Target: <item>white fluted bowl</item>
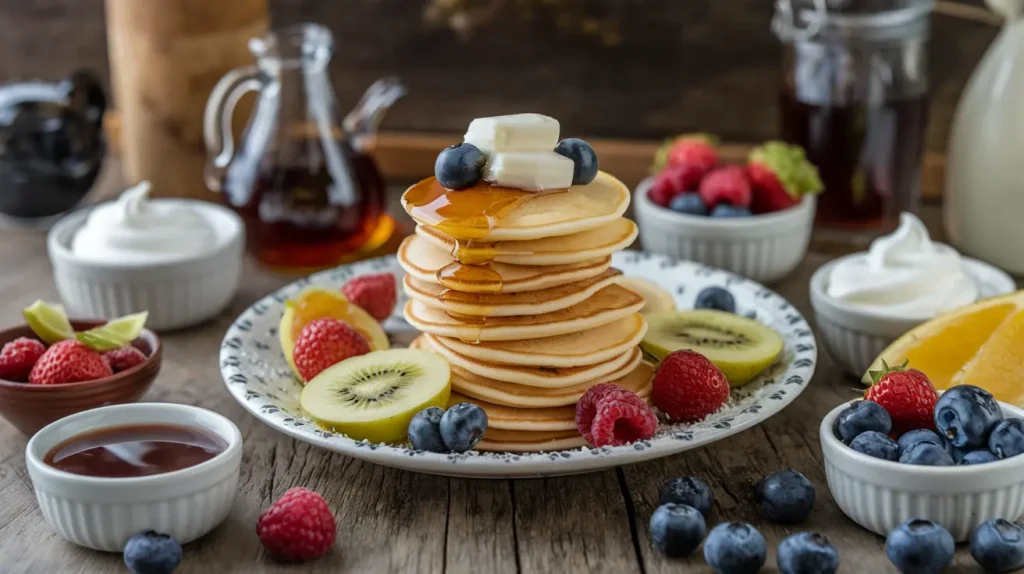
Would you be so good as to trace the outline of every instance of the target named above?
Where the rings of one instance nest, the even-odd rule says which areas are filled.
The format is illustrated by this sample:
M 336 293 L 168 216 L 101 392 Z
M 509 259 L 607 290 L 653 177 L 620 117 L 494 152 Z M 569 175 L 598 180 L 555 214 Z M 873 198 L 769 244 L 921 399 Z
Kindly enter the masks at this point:
M 138 532 L 150 529 L 170 535 L 183 545 L 204 535 L 221 523 L 230 511 L 236 494 L 242 456 L 242 437 L 237 427 L 228 419 L 216 413 L 194 406 L 165 403 L 137 403 L 98 408 L 68 416 L 45 427 L 35 434 L 26 446 L 26 462 L 39 507 L 46 522 L 61 536 L 71 542 L 95 550 L 121 552 L 128 539 Z M 120 478 L 100 478 L 67 473 L 43 463 L 46 453 L 65 440 L 82 433 L 110 427 L 140 424 L 168 424 L 199 427 L 216 434 L 228 443 L 225 451 L 200 464 L 173 472 L 142 477 Z
M 647 178 L 639 184 L 632 195 L 642 246 L 645 251 L 662 254 L 678 259 L 694 261 L 733 272 L 763 283 L 772 283 L 782 279 L 796 268 L 805 256 L 811 235 L 816 206 L 816 196 L 808 195 L 796 206 L 779 212 L 742 218 L 714 218 L 677 213 L 654 203 L 647 195 L 654 178 Z
M 1012 521 L 1024 514 L 1024 455 L 986 464 L 948 467 L 909 465 L 875 458 L 855 451 L 844 444 L 833 433 L 833 425 L 839 413 L 850 404 L 846 403 L 837 407 L 825 416 L 820 425 L 820 439 L 827 481 L 834 500 L 844 514 L 862 527 L 883 536 L 909 519 L 923 519 L 935 521 L 950 531 L 957 542 L 967 540 L 975 528 L 988 519 L 1003 518 Z M 1024 418 L 1024 411 L 1004 403 L 999 403 L 1006 417 Z

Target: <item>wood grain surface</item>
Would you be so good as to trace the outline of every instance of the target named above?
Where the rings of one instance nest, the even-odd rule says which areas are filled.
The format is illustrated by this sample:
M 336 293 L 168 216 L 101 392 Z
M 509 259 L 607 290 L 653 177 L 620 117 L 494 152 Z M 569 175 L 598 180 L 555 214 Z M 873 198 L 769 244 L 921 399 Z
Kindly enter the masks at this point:
M 548 573 L 602 572 L 617 573 L 711 572 L 700 557 L 668 561 L 651 549 L 647 527 L 661 484 L 670 477 L 694 474 L 711 484 L 717 501 L 712 524 L 726 520 L 747 520 L 760 528 L 770 542 L 767 572 L 776 572 L 774 549 L 785 535 L 809 529 L 826 534 L 840 549 L 843 573 L 895 572 L 883 554 L 883 540 L 846 519 L 831 500 L 824 477 L 817 435 L 819 419 L 835 405 L 858 395 L 857 383 L 843 375 L 822 349 L 815 378 L 796 402 L 763 424 L 704 448 L 648 463 L 586 475 L 517 481 L 451 479 L 390 469 L 324 451 L 280 435 L 245 412 L 229 395 L 221 380 L 216 357 L 222 335 L 236 315 L 262 295 L 294 279 L 269 273 L 249 264 L 237 300 L 217 318 L 197 328 L 165 335 L 165 367 L 145 400 L 194 404 L 220 412 L 238 424 L 245 438 L 242 474 L 234 506 L 226 521 L 211 534 L 187 546 L 178 573 L 348 572 L 399 573 Z M 0 425 L 0 573 L 122 573 L 121 556 L 84 550 L 63 541 L 41 520 L 24 463 L 25 438 L 4 420 Z M 254 526 L 260 511 L 293 485 L 323 493 L 336 515 L 339 536 L 332 552 L 318 562 L 281 566 L 266 555 L 255 536 Z M 57 300 L 46 255 L 44 232 L 0 228 L 0 268 L 13 271 L 0 275 L 0 324 L 18 323 L 20 308 L 37 298 Z M 806 474 L 818 488 L 815 509 L 806 524 L 785 527 L 767 523 L 757 515 L 751 501 L 753 486 L 764 475 L 789 466 Z M 846 248 L 817 242 L 802 265 L 776 289 L 810 318 L 807 290 L 809 275 L 821 264 Z M 951 572 L 980 572 L 962 547 Z M 106 191 L 120 188 L 116 161 L 101 180 Z M 932 204 L 922 213 L 934 232 L 938 230 L 939 209 Z

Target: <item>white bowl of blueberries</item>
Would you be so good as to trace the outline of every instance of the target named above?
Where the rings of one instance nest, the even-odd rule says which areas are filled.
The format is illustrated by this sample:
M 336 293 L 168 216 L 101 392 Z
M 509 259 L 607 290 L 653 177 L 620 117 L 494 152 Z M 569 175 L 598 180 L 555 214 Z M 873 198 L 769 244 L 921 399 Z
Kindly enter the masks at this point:
M 1011 528 L 1019 540 L 1020 566 L 1024 566 L 1024 527 L 1013 522 L 1024 513 L 1024 448 L 1024 410 L 996 401 L 988 391 L 969 385 L 953 386 L 940 395 L 934 407 L 932 428 L 914 428 L 893 439 L 893 419 L 884 407 L 869 400 L 859 400 L 836 407 L 821 422 L 820 437 L 829 487 L 837 504 L 846 515 L 865 528 L 884 536 L 908 521 L 930 521 L 942 526 L 957 542 L 984 535 L 980 528 Z

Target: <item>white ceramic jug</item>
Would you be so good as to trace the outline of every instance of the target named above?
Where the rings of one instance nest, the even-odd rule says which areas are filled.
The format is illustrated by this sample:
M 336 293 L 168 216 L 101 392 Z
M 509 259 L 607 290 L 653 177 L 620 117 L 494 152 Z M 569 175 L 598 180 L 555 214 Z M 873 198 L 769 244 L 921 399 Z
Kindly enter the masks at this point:
M 1024 20 L 1021 16 L 1024 0 L 987 0 L 990 7 L 1006 16 L 1006 24 L 972 75 L 963 93 L 955 116 L 948 148 L 945 190 L 945 223 L 953 243 L 964 252 L 1002 267 L 1013 274 L 1024 275 Z

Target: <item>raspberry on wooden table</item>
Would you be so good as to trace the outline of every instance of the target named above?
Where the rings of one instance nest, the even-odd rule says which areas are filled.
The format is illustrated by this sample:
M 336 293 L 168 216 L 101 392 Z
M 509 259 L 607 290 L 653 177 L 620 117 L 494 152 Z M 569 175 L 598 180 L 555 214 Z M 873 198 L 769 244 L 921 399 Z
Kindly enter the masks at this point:
M 370 275 L 360 276 L 345 283 L 341 290 L 346 299 L 360 307 L 378 321 L 382 321 L 390 317 L 397 300 L 396 278 L 390 272 Z
M 26 337 L 21 337 L 5 344 L 0 352 L 0 379 L 19 382 L 27 382 L 31 371 L 33 367 L 46 350 L 45 345 L 38 340 Z
M 318 558 L 328 552 L 334 543 L 336 532 L 335 520 L 326 502 L 319 494 L 297 486 L 285 492 L 283 496 L 260 515 L 256 529 L 258 537 L 266 549 L 276 558 L 287 561 L 304 561 Z
M 111 376 L 113 372 L 110 366 L 102 356 L 75 339 L 69 339 L 54 344 L 41 356 L 32 369 L 29 376 L 29 382 L 35 384 L 56 384 L 89 381 Z
M 311 380 L 322 371 L 348 358 L 370 352 L 370 347 L 365 337 L 355 329 L 343 321 L 335 319 L 325 318 L 312 321 L 303 327 L 294 345 L 293 356 L 297 370 L 305 381 Z

